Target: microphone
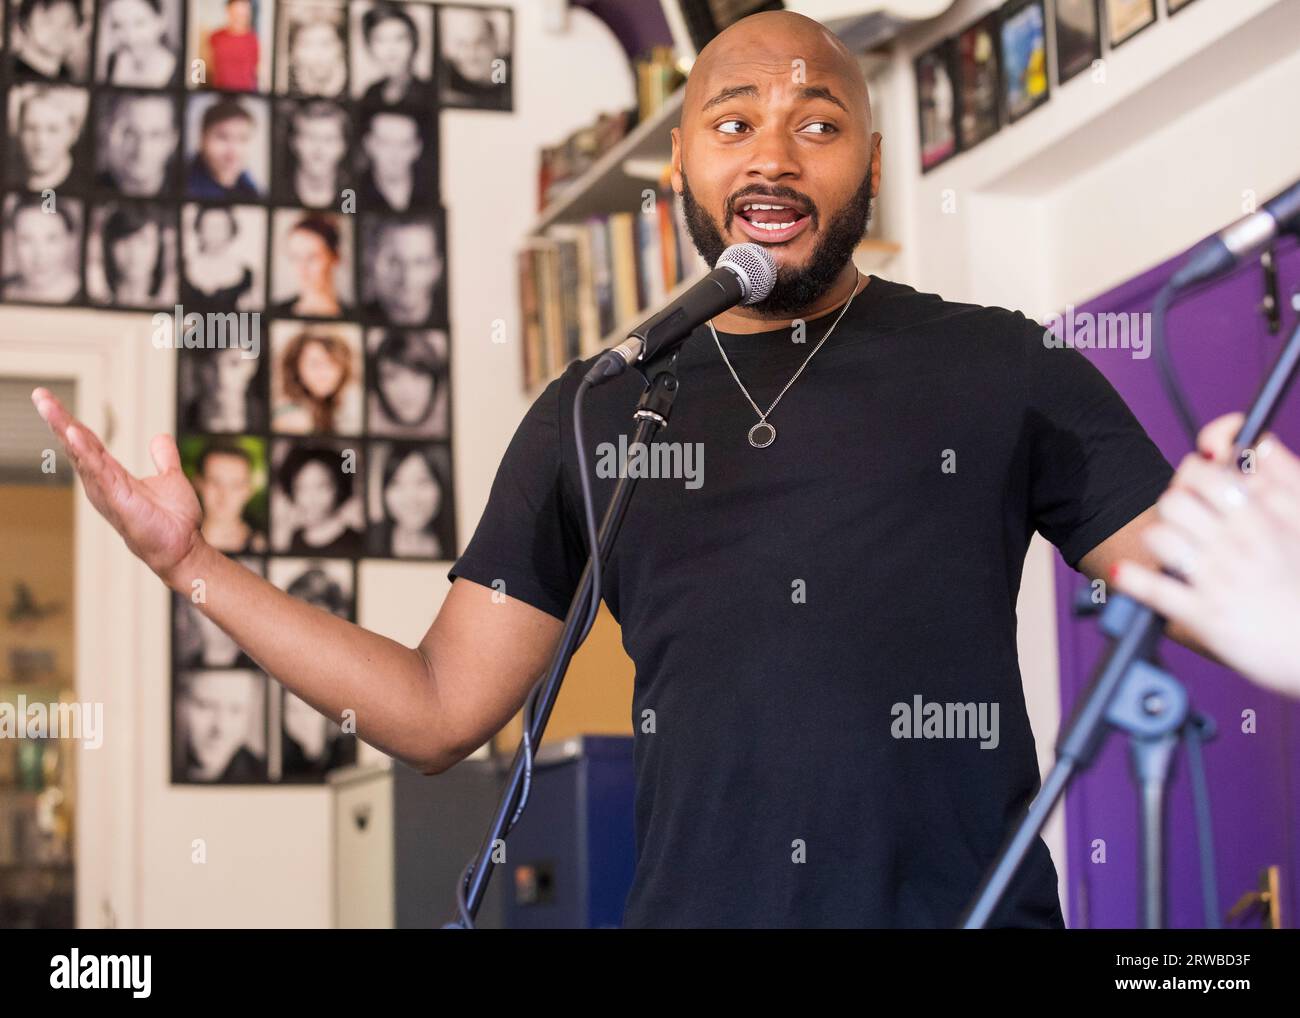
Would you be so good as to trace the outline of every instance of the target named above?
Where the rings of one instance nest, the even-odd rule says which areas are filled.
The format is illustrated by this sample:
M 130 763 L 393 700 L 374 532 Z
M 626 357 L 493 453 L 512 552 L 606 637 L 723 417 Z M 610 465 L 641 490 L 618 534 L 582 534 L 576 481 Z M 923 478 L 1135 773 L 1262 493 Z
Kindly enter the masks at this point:
M 651 359 L 678 346 L 700 325 L 718 314 L 739 304 L 750 305 L 761 302 L 770 294 L 776 280 L 777 266 L 769 253 L 756 242 L 731 245 L 721 254 L 713 270 L 662 309 L 630 331 L 627 339 L 603 353 L 584 376 L 590 386 L 595 386 L 621 374 L 634 362 Z
M 1296 183 L 1266 203 L 1257 211 L 1244 217 L 1194 248 L 1186 263 L 1169 281 L 1170 291 L 1178 291 L 1224 272 L 1261 252 L 1281 233 L 1300 230 L 1300 183 Z

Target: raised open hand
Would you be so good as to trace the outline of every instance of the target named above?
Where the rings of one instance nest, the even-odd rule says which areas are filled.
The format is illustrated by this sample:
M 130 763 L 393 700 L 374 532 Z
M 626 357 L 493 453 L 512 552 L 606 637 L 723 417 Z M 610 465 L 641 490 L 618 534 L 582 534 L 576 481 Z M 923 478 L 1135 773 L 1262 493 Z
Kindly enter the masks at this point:
M 151 456 L 158 472 L 155 477 L 135 478 L 113 457 L 90 429 L 76 420 L 46 388 L 36 388 L 31 395 L 38 412 L 60 440 L 78 474 L 91 503 L 121 535 L 129 549 L 166 582 L 170 573 L 203 541 L 198 530 L 202 515 L 198 498 L 182 470 L 175 440 L 166 434 L 156 435 L 150 445 Z

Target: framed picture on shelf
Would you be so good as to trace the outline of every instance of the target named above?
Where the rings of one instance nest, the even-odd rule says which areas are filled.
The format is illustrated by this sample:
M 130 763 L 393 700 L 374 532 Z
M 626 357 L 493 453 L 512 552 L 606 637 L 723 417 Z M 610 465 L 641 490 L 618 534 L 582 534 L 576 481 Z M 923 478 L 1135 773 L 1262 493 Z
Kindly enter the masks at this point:
M 1093 64 L 1101 55 L 1101 36 L 1098 0 L 1058 0 L 1053 4 L 1058 76 L 1058 84 L 1063 84 Z
M 970 26 L 957 36 L 956 47 L 959 143 L 962 151 L 972 148 L 997 132 L 1001 126 L 1000 105 L 1000 79 L 997 52 L 998 27 L 996 12 Z
M 1049 97 L 1044 6 L 1043 0 L 1030 0 L 1005 9 L 1000 26 L 1003 99 L 1009 122 L 1015 122 L 1047 101 Z
M 1113 48 L 1118 47 L 1155 22 L 1157 17 L 1155 0 L 1104 0 L 1106 12 L 1107 34 L 1109 45 Z
M 952 40 L 945 40 L 918 58 L 915 63 L 922 171 L 927 172 L 948 159 L 957 152 L 956 90 L 954 82 Z

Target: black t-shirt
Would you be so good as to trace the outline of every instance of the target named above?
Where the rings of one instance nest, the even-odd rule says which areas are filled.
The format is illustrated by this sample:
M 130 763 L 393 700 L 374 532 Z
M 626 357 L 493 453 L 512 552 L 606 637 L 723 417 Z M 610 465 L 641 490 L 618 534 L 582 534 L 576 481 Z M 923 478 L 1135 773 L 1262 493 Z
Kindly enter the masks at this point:
M 758 418 L 730 375 L 706 327 L 696 331 L 681 350 L 671 423 L 652 442 L 701 443 L 702 483 L 659 477 L 640 479 L 605 575 L 605 597 L 636 667 L 634 698 L 637 868 L 625 915 L 628 926 L 795 926 L 946 927 L 955 925 L 1016 817 L 1040 785 L 1018 664 L 1015 608 L 1027 543 L 1039 529 L 1072 564 L 1152 504 L 1171 480 L 1171 468 L 1105 378 L 1077 351 L 1046 346 L 1043 328 L 1017 312 L 953 303 L 874 276 L 770 418 L 779 435 L 767 449 L 751 448 L 746 435 Z M 504 580 L 506 594 L 563 618 L 586 557 L 571 419 L 572 395 L 589 362 L 573 364 L 536 399 L 509 446 L 478 529 L 450 574 L 488 586 Z M 719 336 L 742 381 L 765 410 L 834 319 L 834 313 L 809 323 L 802 344 L 788 331 Z M 642 379 L 631 371 L 589 395 L 584 419 L 599 520 L 616 481 L 594 475 L 598 446 L 630 434 Z M 1054 865 L 1039 839 L 995 925 L 1061 926 Z M 931 706 L 973 705 L 998 738 L 924 738 L 923 720 Z

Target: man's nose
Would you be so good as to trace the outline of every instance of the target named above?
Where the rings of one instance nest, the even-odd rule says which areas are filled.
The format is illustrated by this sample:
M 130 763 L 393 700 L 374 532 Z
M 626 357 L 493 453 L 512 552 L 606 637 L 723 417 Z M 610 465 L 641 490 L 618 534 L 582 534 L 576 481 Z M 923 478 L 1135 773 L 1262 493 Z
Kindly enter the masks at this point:
M 784 181 L 801 176 L 795 138 L 783 126 L 763 129 L 756 132 L 747 173 L 751 180 Z

